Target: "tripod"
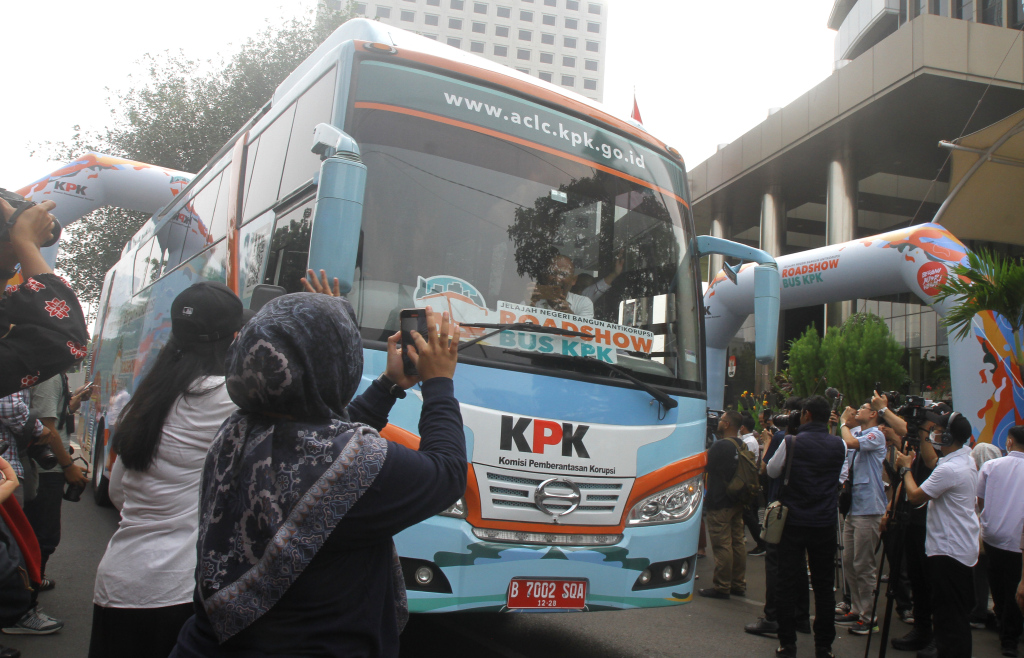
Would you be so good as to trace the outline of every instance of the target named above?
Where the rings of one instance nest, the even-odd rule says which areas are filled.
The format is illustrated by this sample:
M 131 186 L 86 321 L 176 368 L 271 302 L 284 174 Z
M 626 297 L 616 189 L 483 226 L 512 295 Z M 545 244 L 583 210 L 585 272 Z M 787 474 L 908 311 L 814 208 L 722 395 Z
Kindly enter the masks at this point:
M 881 534 L 875 552 L 882 551 L 877 574 L 875 587 L 873 591 L 873 601 L 871 613 L 869 617 L 869 627 L 865 652 L 865 658 L 869 655 L 875 616 L 881 588 L 881 581 L 888 551 L 883 548 L 887 541 L 891 542 L 891 568 L 895 565 L 897 573 L 901 566 L 904 557 L 906 523 L 909 516 L 909 503 L 904 494 L 902 480 L 885 461 L 886 467 L 890 472 L 890 481 L 899 481 L 894 493 L 894 500 L 886 515 L 886 530 Z M 894 572 L 889 579 L 886 590 L 886 606 L 880 633 L 881 646 L 878 654 L 879 658 L 884 658 L 886 654 L 892 614 L 896 596 L 896 590 L 899 578 Z
M 840 594 L 840 601 L 845 597 L 846 585 L 846 579 L 844 559 L 843 528 L 843 516 L 837 510 L 838 518 L 838 522 L 836 526 L 836 533 L 837 547 L 834 559 L 835 563 L 835 580 L 834 591 Z

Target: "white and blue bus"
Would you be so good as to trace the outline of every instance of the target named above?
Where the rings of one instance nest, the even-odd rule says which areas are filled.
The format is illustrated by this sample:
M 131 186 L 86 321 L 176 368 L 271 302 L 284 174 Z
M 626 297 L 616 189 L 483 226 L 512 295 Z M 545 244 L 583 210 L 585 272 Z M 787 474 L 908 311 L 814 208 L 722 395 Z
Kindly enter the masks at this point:
M 413 612 L 472 610 L 596 610 L 673 605 L 691 600 L 705 466 L 706 381 L 699 255 L 723 252 L 763 263 L 766 312 L 758 314 L 758 341 L 774 347 L 779 279 L 772 260 L 756 250 L 694 235 L 684 164 L 677 151 L 583 97 L 476 56 L 376 22 L 358 19 L 345 23 L 281 85 L 272 99 L 169 205 L 138 231 L 106 278 L 94 335 L 92 374 L 101 386 L 89 412 L 95 483 L 100 497 L 114 457 L 108 447 L 117 413 L 170 333 L 169 304 L 179 291 L 198 280 L 226 281 L 247 304 L 268 285 L 295 292 L 307 267 L 338 277 L 357 314 L 365 349 L 364 389 L 384 369 L 386 337 L 398 330 L 400 309 L 427 306 L 449 311 L 466 326 L 455 388 L 463 413 L 470 466 L 466 495 L 447 511 L 395 536 Z M 395 404 L 384 437 L 416 448 L 421 400 L 413 394 Z M 563 299 L 545 297 L 551 265 L 562 262 L 577 287 Z

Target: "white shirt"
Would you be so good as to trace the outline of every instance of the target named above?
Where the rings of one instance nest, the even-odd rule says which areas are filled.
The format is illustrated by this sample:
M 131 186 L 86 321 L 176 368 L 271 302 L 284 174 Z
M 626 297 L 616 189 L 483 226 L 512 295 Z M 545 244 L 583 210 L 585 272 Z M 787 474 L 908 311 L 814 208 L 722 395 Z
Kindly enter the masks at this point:
M 980 520 L 982 538 L 987 544 L 1006 551 L 1020 553 L 1020 539 L 1024 525 L 1024 452 L 1012 451 L 1006 456 L 986 462 L 978 474 L 977 497 L 985 500 Z
M 979 552 L 980 525 L 975 509 L 978 478 L 978 472 L 969 447 L 965 446 L 950 454 L 939 458 L 936 468 L 920 487 L 931 499 L 928 504 L 926 542 L 925 547 L 927 556 L 950 556 L 966 566 L 972 567 L 977 563 Z
M 173 405 L 164 424 L 154 463 L 144 472 L 115 467 L 111 476 L 111 492 L 124 493 L 120 524 L 110 541 L 97 570 L 93 602 L 103 607 L 126 608 L 157 608 L 192 602 L 195 579 L 199 492 L 202 471 L 208 449 L 223 421 L 238 408 L 229 398 L 222 376 L 197 380 L 192 389 L 214 389 L 199 397 L 179 398 Z
M 566 293 L 566 300 L 570 308 L 571 314 L 586 318 L 593 318 L 594 314 L 594 310 L 593 301 L 588 297 L 570 292 Z M 535 302 L 534 306 L 538 308 L 552 308 L 547 299 L 540 299 Z
M 746 448 L 754 454 L 755 458 L 759 460 L 760 456 L 760 446 L 757 441 L 756 437 L 754 433 L 749 433 L 741 436 L 741 441 L 745 444 Z

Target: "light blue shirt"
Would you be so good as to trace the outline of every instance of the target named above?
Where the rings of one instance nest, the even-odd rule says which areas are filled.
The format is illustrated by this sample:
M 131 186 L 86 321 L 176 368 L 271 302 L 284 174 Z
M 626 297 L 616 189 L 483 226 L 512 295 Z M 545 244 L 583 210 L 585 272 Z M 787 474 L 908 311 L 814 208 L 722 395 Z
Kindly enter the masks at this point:
M 852 501 L 849 516 L 884 515 L 887 501 L 882 476 L 886 447 L 885 437 L 876 426 L 865 430 L 859 428 L 851 431 L 852 435 L 858 439 L 860 446 L 855 455 L 853 463 L 853 486 Z

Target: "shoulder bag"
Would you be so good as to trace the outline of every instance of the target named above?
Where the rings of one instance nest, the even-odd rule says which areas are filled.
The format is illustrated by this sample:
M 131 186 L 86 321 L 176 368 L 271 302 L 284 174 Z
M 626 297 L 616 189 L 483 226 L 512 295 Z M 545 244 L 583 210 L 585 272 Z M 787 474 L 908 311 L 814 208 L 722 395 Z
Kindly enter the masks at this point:
M 790 479 L 796 437 L 788 435 L 785 439 L 785 445 L 787 450 L 785 470 L 783 483 L 779 491 L 778 498 L 767 506 L 765 512 L 763 526 L 760 537 L 767 544 L 776 545 L 781 541 L 783 530 L 788 514 L 788 508 L 781 501 L 783 493 Z

